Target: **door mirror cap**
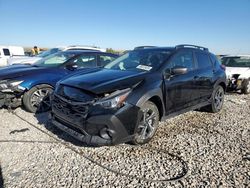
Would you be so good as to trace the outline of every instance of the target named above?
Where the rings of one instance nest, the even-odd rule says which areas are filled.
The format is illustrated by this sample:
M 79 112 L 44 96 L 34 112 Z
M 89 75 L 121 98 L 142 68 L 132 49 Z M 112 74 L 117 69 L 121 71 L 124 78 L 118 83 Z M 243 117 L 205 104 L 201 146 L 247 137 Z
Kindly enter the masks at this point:
M 188 68 L 184 66 L 176 66 L 172 68 L 171 73 L 174 75 L 179 75 L 184 74 L 188 72 Z

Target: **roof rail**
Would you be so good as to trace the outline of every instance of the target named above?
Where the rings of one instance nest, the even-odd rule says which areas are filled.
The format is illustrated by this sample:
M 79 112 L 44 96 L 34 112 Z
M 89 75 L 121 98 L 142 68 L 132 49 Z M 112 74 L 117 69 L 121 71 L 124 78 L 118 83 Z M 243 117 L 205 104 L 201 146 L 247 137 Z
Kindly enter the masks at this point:
M 186 44 L 183 44 L 175 46 L 176 49 L 188 47 L 200 49 L 200 50 L 209 51 L 208 48 L 206 48 L 201 46 Z
M 157 46 L 137 46 L 139 47 L 135 47 L 134 50 L 140 49 L 153 48 Z
M 88 47 L 95 48 L 99 48 L 99 47 L 92 45 L 70 45 L 66 47 Z

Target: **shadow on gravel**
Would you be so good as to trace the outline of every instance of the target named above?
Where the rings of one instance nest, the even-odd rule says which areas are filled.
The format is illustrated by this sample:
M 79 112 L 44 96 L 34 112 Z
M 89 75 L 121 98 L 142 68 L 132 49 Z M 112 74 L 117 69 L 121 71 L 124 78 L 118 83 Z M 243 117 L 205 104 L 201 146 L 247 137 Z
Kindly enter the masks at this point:
M 47 112 L 45 113 L 38 113 L 34 114 L 34 116 L 38 121 L 39 124 L 44 126 L 48 131 L 54 134 L 54 136 L 67 142 L 69 142 L 77 146 L 86 147 L 91 147 L 83 143 L 72 137 L 66 133 L 62 131 L 55 126 L 51 123 L 49 115 L 51 113 Z
M 3 178 L 1 166 L 0 167 L 0 188 L 3 188 L 4 182 L 3 183 Z

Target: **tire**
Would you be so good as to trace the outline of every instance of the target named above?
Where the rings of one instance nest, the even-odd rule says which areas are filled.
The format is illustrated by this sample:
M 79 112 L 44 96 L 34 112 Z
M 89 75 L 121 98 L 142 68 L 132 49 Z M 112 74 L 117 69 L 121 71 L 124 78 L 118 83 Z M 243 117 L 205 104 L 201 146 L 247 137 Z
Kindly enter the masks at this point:
M 220 85 L 219 85 L 215 87 L 212 94 L 211 100 L 212 100 L 210 105 L 208 106 L 207 107 L 207 111 L 212 113 L 216 113 L 220 111 L 222 109 L 224 102 L 224 94 L 225 92 L 222 86 Z
M 242 86 L 241 93 L 245 94 L 249 94 L 250 92 L 250 80 L 249 79 L 247 80 L 246 78 L 244 81 L 243 79 Z
M 132 144 L 139 145 L 141 145 L 147 143 L 151 140 L 155 133 L 158 127 L 159 123 L 159 111 L 157 107 L 153 102 L 147 101 L 142 107 L 141 109 L 143 113 L 142 117 L 140 117 L 140 121 L 138 118 L 138 122 L 139 122 L 135 129 L 135 135 L 132 141 Z
M 28 91 L 24 93 L 23 100 L 23 104 L 26 110 L 32 113 L 39 113 L 48 111 L 50 109 L 49 96 L 52 92 L 53 90 L 52 86 L 44 84 L 39 85 L 35 86 Z

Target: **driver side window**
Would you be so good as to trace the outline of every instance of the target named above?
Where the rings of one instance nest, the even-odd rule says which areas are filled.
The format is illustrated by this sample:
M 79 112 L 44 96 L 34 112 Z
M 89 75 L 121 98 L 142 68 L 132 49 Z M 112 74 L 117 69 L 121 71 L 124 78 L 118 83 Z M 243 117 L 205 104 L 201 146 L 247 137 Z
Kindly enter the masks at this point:
M 174 56 L 170 61 L 168 67 L 168 68 L 172 68 L 177 66 L 186 67 L 188 70 L 189 71 L 193 69 L 194 67 L 193 55 L 192 51 L 181 51 L 174 55 Z
M 73 60 L 73 63 L 77 65 L 78 68 L 88 68 L 95 67 L 97 66 L 96 55 L 81 55 L 79 56 Z

